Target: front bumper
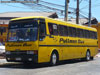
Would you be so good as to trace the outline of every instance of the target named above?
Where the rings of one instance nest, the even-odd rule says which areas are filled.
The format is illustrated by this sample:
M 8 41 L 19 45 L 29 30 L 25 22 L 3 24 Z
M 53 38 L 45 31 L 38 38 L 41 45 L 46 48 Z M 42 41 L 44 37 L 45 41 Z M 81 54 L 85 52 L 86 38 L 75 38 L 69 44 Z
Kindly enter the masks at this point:
M 9 62 L 31 62 L 38 63 L 38 54 L 27 54 L 27 51 L 10 51 L 10 54 L 6 54 L 6 60 Z

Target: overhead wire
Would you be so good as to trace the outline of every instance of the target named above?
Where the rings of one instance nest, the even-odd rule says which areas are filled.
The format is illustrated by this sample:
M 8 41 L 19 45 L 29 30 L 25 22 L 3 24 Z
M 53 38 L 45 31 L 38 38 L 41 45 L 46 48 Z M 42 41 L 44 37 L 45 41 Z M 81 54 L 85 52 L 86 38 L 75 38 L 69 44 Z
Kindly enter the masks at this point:
M 35 8 L 36 6 L 37 8 L 38 9 L 42 11 L 44 11 L 45 10 L 45 12 L 51 11 L 49 12 L 54 12 L 54 11 L 49 9 L 49 10 L 45 8 L 42 8 L 41 10 L 41 7 L 44 7 L 38 4 L 35 4 Z M 28 4 L 24 3 L 26 4 L 23 3 L 23 4 L 28 6 L 29 8 L 31 6 L 31 8 L 34 8 L 34 6 L 32 6 L 32 4 Z M 59 12 L 55 10 L 59 15 L 60 13 Z M 40 6 L 40 9 L 39 8 Z M 43 10 L 43 9 L 44 9 L 44 10 Z
M 63 5 L 52 3 L 41 0 L 39 1 L 45 3 L 52 5 L 61 7 L 65 8 L 65 6 Z M 68 8 L 70 9 L 74 9 L 76 8 L 70 7 Z
M 41 0 L 39 1 L 41 2 L 52 5 L 63 7 L 65 7 L 65 6 L 58 4 L 48 2 Z
M 52 7 L 50 7 L 50 6 L 38 3 L 37 4 L 36 3 L 37 7 L 43 7 L 48 9 L 51 10 L 58 12 L 63 13 L 65 10 Z M 32 3 L 30 4 L 23 3 L 23 4 L 28 6 L 33 5 Z M 48 3 L 51 4 L 53 3 Z M 46 3 L 47 3 L 47 2 L 46 1 Z
M 65 12 L 65 10 L 63 9 L 58 9 L 57 7 L 60 6 L 58 7 L 63 7 L 64 9 L 65 6 L 53 3 L 48 2 L 46 1 L 40 0 L 40 2 L 44 3 L 44 4 L 39 3 L 34 5 L 33 7 L 33 3 L 27 4 L 28 3 L 23 3 L 23 4 L 28 6 L 29 8 L 21 7 L 7 4 L 6 5 L 18 8 L 30 9 L 35 10 L 47 12 L 50 11 L 50 12 L 54 12 L 54 11 L 60 14 L 61 14 L 61 12 Z M 71 7 L 68 8 L 71 9 L 73 11 L 77 10 L 76 9 Z M 48 5 L 55 5 L 56 7 L 51 7 Z M 84 0 L 81 0 L 80 3 L 83 1 Z M 85 15 L 87 16 L 86 13 Z M 44 5 L 45 3 L 46 5 Z M 30 7 L 30 6 L 31 6 L 32 7 Z M 44 8 L 41 8 L 42 7 Z M 43 11 L 43 9 L 44 9 L 44 10 Z M 82 10 L 82 9 L 81 8 L 81 10 Z M 81 12 L 82 14 L 82 11 Z M 75 13 L 76 15 L 76 12 Z M 65 13 L 63 13 L 63 14 L 64 14 Z M 72 13 L 71 12 L 71 14 L 72 14 Z
M 55 8 L 52 8 L 41 4 L 36 4 L 35 7 L 37 5 L 37 7 L 44 7 L 49 9 L 52 10 L 59 11 L 63 11 L 64 13 L 64 10 L 59 9 Z M 31 4 L 24 4 L 23 2 L 24 5 L 31 6 Z M 44 8 L 42 8 L 42 9 L 43 9 Z
M 98 6 L 99 6 L 100 3 L 95 3 L 100 0 L 96 0 L 93 4 L 92 2 L 92 8 L 94 8 Z M 90 6 L 88 5 L 90 4 L 87 4 L 87 5 L 81 8 L 81 10 L 85 9 Z
M 87 16 L 88 16 L 88 13 L 83 11 L 84 9 L 87 10 L 85 9 L 89 10 L 86 8 L 90 6 L 89 5 L 88 3 L 86 6 L 81 8 L 80 11 L 81 13 Z M 92 8 L 94 8 L 98 6 L 97 4 L 100 4 L 95 2 L 99 1 L 97 0 L 94 2 L 96 3 L 92 3 Z M 93 14 L 92 17 L 94 17 Z
M 64 9 L 65 6 L 53 3 L 48 2 L 41 0 L 39 1 L 41 2 L 36 4 L 39 6 L 36 7 L 40 6 L 41 8 L 41 6 L 48 9 L 52 10 L 58 12 L 56 13 L 60 12 L 60 14 L 64 14 L 65 10 Z M 70 10 L 75 10 L 75 8 L 69 7 Z M 62 9 L 60 9 L 62 8 L 58 9 L 58 5 L 60 7 L 64 7 Z M 57 6 L 56 7 L 55 9 L 55 7 L 51 7 L 53 5 Z M 50 4 L 51 6 L 47 5 Z M 41 3 L 42 2 L 44 3 Z
M 34 9 L 30 8 L 21 7 L 13 5 L 5 4 L 5 5 L 17 8 L 20 8 L 24 9 L 22 8 L 27 9 L 32 9 L 32 10 Z M 48 12 L 46 11 L 42 10 L 44 11 L 42 12 Z M 38 9 L 38 10 L 42 11 L 39 9 Z
M 53 8 L 45 5 L 39 4 L 37 4 L 43 6 L 49 9 L 61 11 L 65 11 L 64 10 L 56 8 Z

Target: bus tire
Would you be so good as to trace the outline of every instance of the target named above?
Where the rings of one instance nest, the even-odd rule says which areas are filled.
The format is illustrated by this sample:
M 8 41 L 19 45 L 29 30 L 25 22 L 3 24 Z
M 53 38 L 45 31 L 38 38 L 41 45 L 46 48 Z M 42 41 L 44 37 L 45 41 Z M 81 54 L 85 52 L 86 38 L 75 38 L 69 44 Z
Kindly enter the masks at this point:
M 53 66 L 57 65 L 59 60 L 58 53 L 54 51 L 51 55 L 50 64 L 52 66 Z
M 89 49 L 86 53 L 86 59 L 85 57 L 86 61 L 89 61 L 91 59 L 91 55 Z

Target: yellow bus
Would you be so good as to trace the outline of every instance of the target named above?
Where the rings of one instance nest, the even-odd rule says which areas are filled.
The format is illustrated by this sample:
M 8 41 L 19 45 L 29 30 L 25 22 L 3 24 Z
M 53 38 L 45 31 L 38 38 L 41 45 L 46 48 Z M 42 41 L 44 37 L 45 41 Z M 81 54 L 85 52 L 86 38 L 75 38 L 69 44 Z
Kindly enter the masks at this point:
M 6 57 L 7 61 L 12 62 L 14 61 L 19 62 L 30 62 L 39 63 L 50 62 L 51 65 L 56 65 L 59 61 L 64 60 L 74 59 L 83 58 L 88 61 L 92 59 L 96 55 L 98 51 L 97 50 L 98 45 L 97 34 L 97 30 L 93 28 L 80 25 L 78 25 L 67 22 L 62 21 L 49 18 L 43 17 L 25 17 L 21 18 L 17 18 L 13 19 L 10 21 L 9 26 L 8 36 L 6 44 Z

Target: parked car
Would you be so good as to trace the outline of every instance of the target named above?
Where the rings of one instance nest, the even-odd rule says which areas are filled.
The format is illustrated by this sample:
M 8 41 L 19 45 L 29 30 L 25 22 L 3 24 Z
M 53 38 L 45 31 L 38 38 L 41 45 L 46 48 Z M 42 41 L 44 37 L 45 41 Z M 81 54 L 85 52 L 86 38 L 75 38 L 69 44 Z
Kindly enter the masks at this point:
M 5 47 L 0 41 L 0 56 L 4 56 L 5 54 Z

